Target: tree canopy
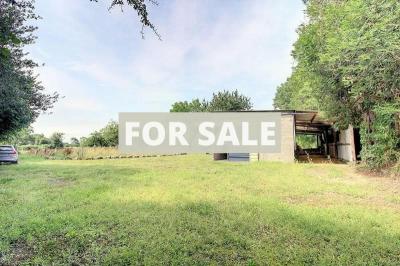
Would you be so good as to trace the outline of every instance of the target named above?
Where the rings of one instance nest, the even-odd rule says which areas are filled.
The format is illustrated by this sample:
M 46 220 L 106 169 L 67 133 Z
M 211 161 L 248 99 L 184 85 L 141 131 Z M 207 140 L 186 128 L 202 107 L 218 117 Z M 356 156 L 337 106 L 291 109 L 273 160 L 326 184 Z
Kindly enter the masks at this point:
M 390 134 L 395 138 L 390 147 L 373 137 L 380 129 L 374 128 L 374 123 L 379 120 L 381 115 L 389 116 L 385 130 L 394 131 L 397 117 L 400 110 L 400 43 L 400 2 L 396 0 L 354 0 L 350 1 L 340 0 L 308 0 L 306 4 L 307 22 L 300 26 L 298 30 L 299 36 L 294 46 L 293 56 L 297 62 L 292 74 L 278 89 L 274 103 L 277 109 L 295 108 L 319 110 L 327 117 L 334 121 L 337 127 L 345 128 L 350 124 L 360 128 L 363 134 L 363 160 L 373 163 L 374 158 L 383 157 L 389 154 L 387 164 L 396 160 L 395 152 L 399 147 L 400 143 L 397 133 Z M 378 145 L 382 145 L 381 154 L 366 155 Z
M 38 27 L 32 26 L 32 22 L 41 18 L 35 13 L 34 0 L 0 0 L 0 140 L 4 140 L 12 134 L 17 134 L 20 130 L 29 126 L 41 113 L 50 110 L 59 97 L 58 93 L 48 94 L 44 92 L 45 89 L 38 79 L 34 71 L 38 64 L 32 60 L 24 50 L 25 46 L 29 45 L 34 43 L 36 39 L 35 32 Z M 110 9 L 117 7 L 130 6 L 137 12 L 139 19 L 143 26 L 141 32 L 144 37 L 143 28 L 148 27 L 160 38 L 155 27 L 149 19 L 146 2 L 157 5 L 157 1 L 151 0 L 112 0 L 110 4 Z M 96 2 L 99 0 L 90 0 Z
M 197 97 L 196 99 L 194 99 L 190 102 L 186 101 L 182 101 L 174 103 L 170 111 L 173 112 L 203 112 L 207 111 L 208 106 L 208 102 L 204 100 L 200 101 Z
M 50 146 L 54 148 L 59 148 L 64 147 L 64 141 L 63 143 L 64 136 L 65 134 L 61 132 L 54 132 L 50 137 Z
M 42 112 L 46 111 L 53 106 L 58 97 L 57 93 L 51 95 L 44 93 L 44 88 L 38 80 L 33 70 L 39 65 L 29 58 L 23 49 L 26 45 L 33 44 L 36 38 L 34 34 L 36 27 L 31 25 L 31 21 L 41 18 L 34 13 L 34 6 L 32 0 L 2 0 L 0 3 L 0 139 L 4 139 L 9 135 L 16 132 L 30 125 L 38 116 Z
M 87 137 L 86 138 L 82 138 L 80 143 L 84 146 L 88 146 L 93 147 L 91 146 L 106 147 L 114 147 L 118 145 L 118 123 L 115 121 L 110 121 L 106 126 L 98 131 L 96 131 L 92 133 Z
M 190 102 L 185 101 L 181 102 L 177 102 L 172 105 L 171 112 L 203 112 L 226 111 L 230 111 L 251 110 L 253 105 L 250 98 L 244 95 L 239 93 L 238 90 L 230 91 L 224 90 L 213 94 L 212 98 L 209 102 L 206 99 L 200 100 L 196 98 Z

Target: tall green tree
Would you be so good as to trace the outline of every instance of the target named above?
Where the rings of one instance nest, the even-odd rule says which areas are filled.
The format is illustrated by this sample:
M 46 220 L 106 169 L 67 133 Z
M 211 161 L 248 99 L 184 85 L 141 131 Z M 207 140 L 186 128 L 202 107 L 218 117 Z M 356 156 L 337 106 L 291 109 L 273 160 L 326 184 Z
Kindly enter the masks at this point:
M 239 93 L 238 90 L 230 91 L 224 90 L 213 94 L 212 99 L 208 101 L 204 99 L 200 101 L 199 99 L 195 99 L 190 102 L 185 101 L 183 102 L 177 102 L 172 105 L 171 112 L 201 112 L 230 111 L 238 111 L 251 110 L 253 105 L 250 98 L 244 95 Z
M 103 138 L 105 143 L 103 144 L 106 146 L 118 146 L 118 123 L 115 121 L 110 121 L 104 128 L 100 130 L 100 134 L 101 134 Z
M 80 142 L 76 137 L 72 137 L 70 140 L 70 145 L 73 147 L 78 147 L 80 146 Z
M 400 45 L 400 2 L 396 0 L 354 0 L 350 1 L 342 0 L 308 0 L 306 5 L 307 23 L 301 25 L 298 31 L 299 37 L 295 44 L 293 55 L 297 62 L 291 77 L 279 87 L 275 99 L 276 108 L 298 107 L 301 99 L 305 99 L 300 106 L 312 109 L 316 107 L 341 128 L 345 128 L 350 124 L 361 128 L 363 151 L 362 157 L 369 165 L 377 165 L 378 158 L 387 158 L 387 162 L 378 164 L 383 166 L 395 162 L 397 156 L 385 156 L 389 154 L 398 154 L 400 142 L 395 130 L 396 118 L 400 112 L 399 106 L 400 98 Z M 377 122 L 382 120 L 382 116 L 386 117 L 387 127 L 394 141 L 393 142 L 373 137 L 382 130 L 374 126 Z M 376 150 L 378 145 L 383 146 Z
M 23 49 L 27 45 L 34 43 L 36 37 L 34 34 L 36 27 L 32 26 L 32 21 L 36 20 L 40 18 L 34 11 L 34 1 L 30 0 L 1 0 L 0 3 L 0 139 L 4 139 L 11 134 L 16 132 L 28 126 L 38 117 L 40 113 L 46 111 L 51 108 L 58 97 L 56 93 L 51 95 L 44 93 L 44 88 L 34 73 L 34 69 L 38 66 L 33 60 L 29 59 Z
M 177 102 L 173 104 L 171 110 L 170 108 L 170 112 L 203 112 L 207 111 L 208 104 L 205 100 L 201 101 L 198 99 L 194 99 L 190 102 L 186 101 Z
M 106 126 L 98 131 L 96 131 L 92 133 L 87 137 L 86 138 L 82 138 L 80 142 L 83 146 L 88 146 L 93 147 L 91 146 L 104 147 L 114 147 L 118 145 L 118 123 L 115 121 L 110 121 Z
M 292 75 L 288 78 L 286 82 L 280 85 L 277 90 L 274 100 L 274 108 L 284 110 L 284 109 L 307 110 L 320 110 L 320 104 L 321 104 L 316 96 L 315 87 L 319 85 L 316 77 L 312 77 L 310 73 L 304 73 L 305 69 L 300 67 L 296 67 L 293 71 Z M 307 79 L 303 78 L 307 75 Z
M 64 135 L 66 134 L 59 132 L 55 132 L 49 137 L 51 147 L 55 148 L 59 148 L 64 147 L 64 141 L 63 143 Z
M 95 147 L 103 147 L 108 146 L 103 136 L 100 131 L 96 131 L 92 133 L 86 138 L 81 139 L 82 146 Z
M 238 90 L 230 91 L 225 90 L 213 94 L 211 101 L 209 102 L 207 110 L 210 111 L 234 111 L 247 110 L 251 110 L 253 105 L 250 98 L 244 95 L 239 93 Z

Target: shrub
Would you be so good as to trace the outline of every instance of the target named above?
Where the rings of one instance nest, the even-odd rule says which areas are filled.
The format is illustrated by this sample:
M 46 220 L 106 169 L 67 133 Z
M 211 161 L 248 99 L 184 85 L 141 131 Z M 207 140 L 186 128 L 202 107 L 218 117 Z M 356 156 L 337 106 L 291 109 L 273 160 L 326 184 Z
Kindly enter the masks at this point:
M 367 166 L 372 169 L 376 170 L 389 167 L 393 167 L 399 164 L 400 154 L 400 138 L 399 133 L 396 128 L 397 128 L 396 124 L 400 111 L 400 106 L 395 104 L 391 104 L 377 105 L 373 110 L 373 120 L 369 123 L 363 122 L 361 128 L 361 134 L 362 150 L 361 155 Z
M 45 148 L 29 146 L 22 148 L 22 152 L 30 155 L 42 157 L 50 159 L 78 159 L 80 160 L 89 159 L 118 158 L 121 156 L 121 155 L 117 148 L 113 147 L 76 147 L 54 148 Z

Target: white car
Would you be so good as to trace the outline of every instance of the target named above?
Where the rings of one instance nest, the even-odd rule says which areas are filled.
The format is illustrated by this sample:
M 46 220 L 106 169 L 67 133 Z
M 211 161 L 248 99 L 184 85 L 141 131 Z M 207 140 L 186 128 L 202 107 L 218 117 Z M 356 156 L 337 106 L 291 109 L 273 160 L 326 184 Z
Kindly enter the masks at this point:
M 10 145 L 0 145 L 0 162 L 6 162 L 18 164 L 18 153 L 14 146 Z

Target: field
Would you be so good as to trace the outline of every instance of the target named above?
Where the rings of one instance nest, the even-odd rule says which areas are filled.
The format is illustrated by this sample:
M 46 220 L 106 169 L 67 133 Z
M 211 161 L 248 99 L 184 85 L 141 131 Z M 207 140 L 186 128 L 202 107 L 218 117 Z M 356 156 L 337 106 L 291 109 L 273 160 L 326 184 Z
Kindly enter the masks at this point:
M 400 261 L 400 188 L 398 180 L 382 177 L 363 176 L 355 172 L 354 168 L 346 165 L 290 164 L 265 162 L 245 163 L 213 162 L 209 155 L 178 156 L 86 161 L 70 160 L 47 160 L 31 157 L 23 157 L 19 165 L 0 165 L 0 264 L 63 264 L 70 265 L 93 264 L 123 265 L 130 264 L 199 264 L 242 264 L 246 265 L 283 264 L 363 264 L 377 265 L 387 264 L 398 265 Z

